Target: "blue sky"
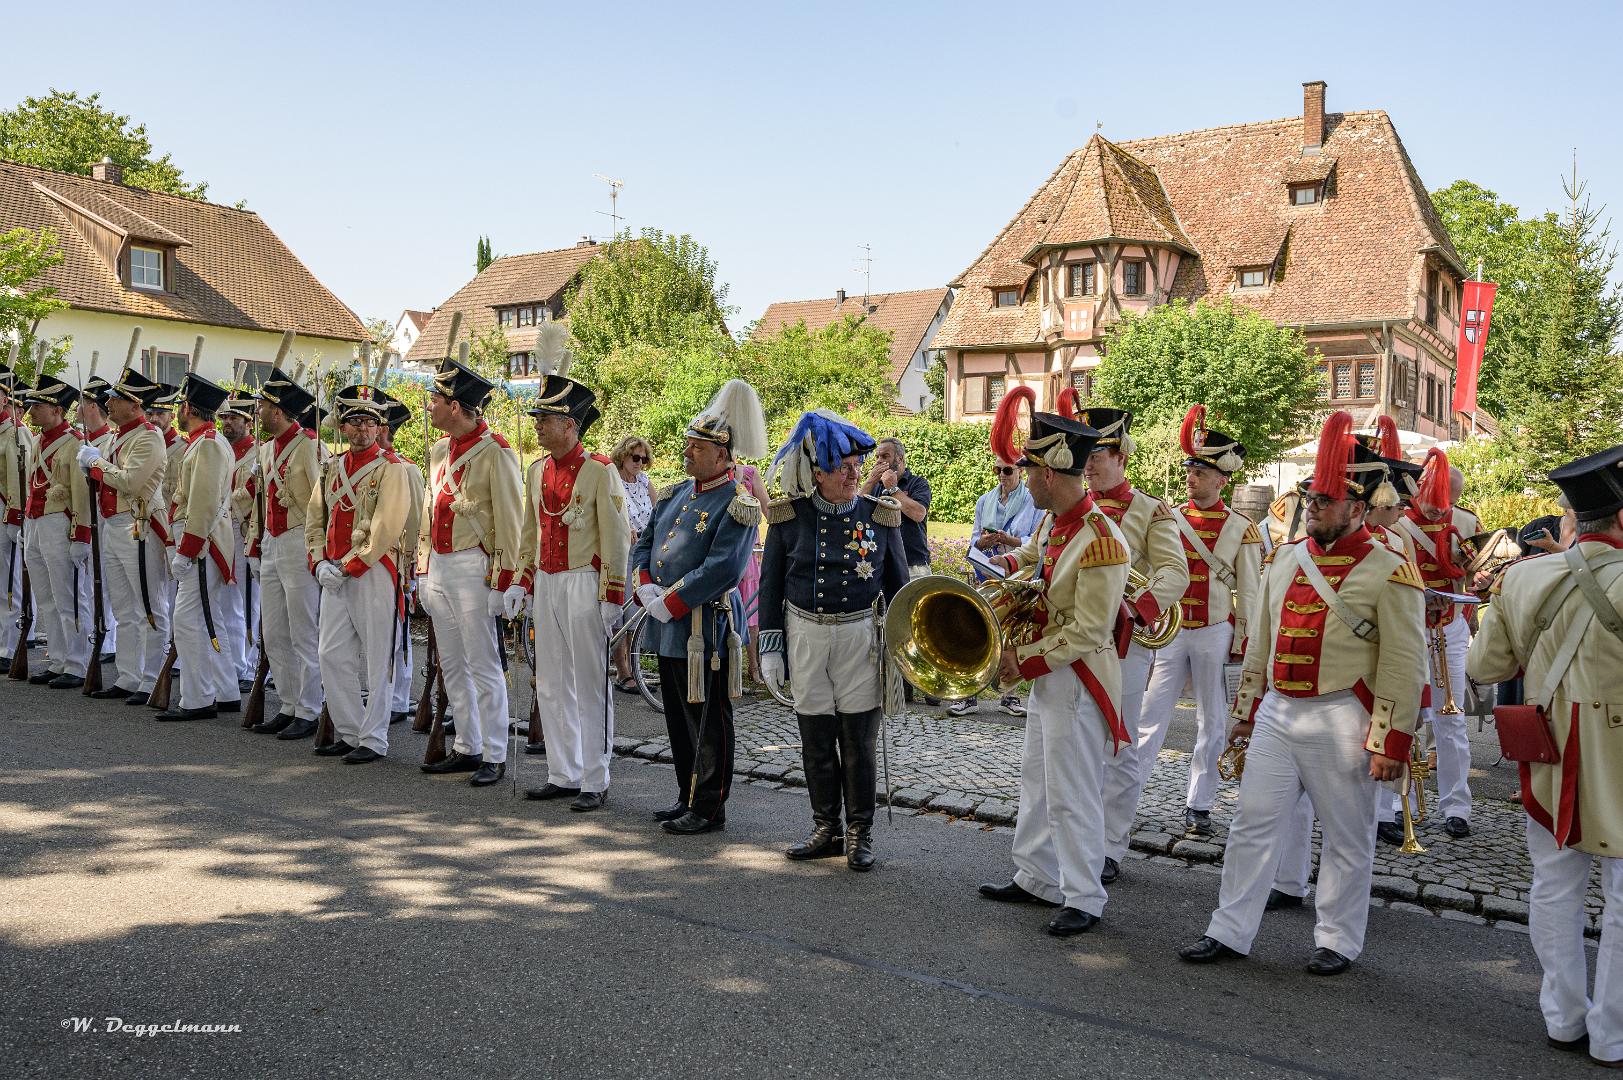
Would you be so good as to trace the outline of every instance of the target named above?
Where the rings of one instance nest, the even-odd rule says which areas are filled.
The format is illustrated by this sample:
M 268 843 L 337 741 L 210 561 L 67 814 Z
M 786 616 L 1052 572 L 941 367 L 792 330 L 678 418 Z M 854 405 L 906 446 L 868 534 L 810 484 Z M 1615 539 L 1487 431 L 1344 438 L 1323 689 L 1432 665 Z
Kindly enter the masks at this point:
M 607 189 L 595 172 L 624 179 L 620 210 L 629 225 L 692 233 L 716 258 L 742 325 L 773 301 L 861 290 L 860 245 L 872 244 L 875 292 L 942 285 L 969 263 L 1057 163 L 1095 130 L 1123 139 L 1300 114 L 1302 81 L 1326 79 L 1329 111 L 1386 108 L 1430 189 L 1467 176 L 1527 211 L 1557 207 L 1574 147 L 1596 201 L 1623 212 L 1623 138 L 1615 124 L 1619 5 L 1474 5 L 1486 15 L 1468 25 L 1464 5 L 1374 4 L 841 4 L 423 4 L 389 3 L 170 4 L 159 13 L 122 4 L 76 3 L 68 36 L 61 4 L 8 9 L 5 37 L 41 48 L 12 48 L 0 73 L 0 103 L 57 88 L 102 92 L 104 104 L 146 123 L 154 143 L 223 203 L 245 198 L 335 293 L 363 316 L 394 319 L 402 307 L 433 307 L 471 276 L 476 236 L 488 233 L 498 254 L 557 248 L 609 230 Z

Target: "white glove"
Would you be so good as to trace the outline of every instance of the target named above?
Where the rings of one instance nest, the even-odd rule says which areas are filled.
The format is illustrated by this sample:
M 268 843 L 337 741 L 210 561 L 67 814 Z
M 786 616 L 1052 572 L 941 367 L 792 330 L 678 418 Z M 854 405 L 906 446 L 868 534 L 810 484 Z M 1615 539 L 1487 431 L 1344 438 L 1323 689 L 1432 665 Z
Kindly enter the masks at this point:
M 195 566 L 196 560 L 182 555 L 177 552 L 171 556 L 169 565 L 171 577 L 178 581 Z
M 611 637 L 614 632 L 617 624 L 623 613 L 622 605 L 609 601 L 602 601 L 600 607 L 605 633 Z
M 663 595 L 663 589 L 659 586 L 651 583 L 638 586 L 635 592 L 636 599 L 644 608 L 648 608 L 651 604 Z
M 22 526 L 15 524 L 6 524 L 0 526 L 0 530 L 8 541 L 15 543 L 20 542 L 22 538 Z
M 487 596 L 487 615 L 492 618 L 502 618 L 505 608 L 505 593 L 500 590 L 491 589 Z
M 759 660 L 763 681 L 770 687 L 781 690 L 786 672 L 785 658 L 783 653 L 761 653 Z
M 88 468 L 103 458 L 99 449 L 95 445 L 86 444 L 80 448 L 76 456 L 78 464 L 84 468 Z
M 70 546 L 70 556 L 73 563 L 77 566 L 82 568 L 89 563 L 92 552 L 91 545 L 87 542 L 72 542 Z
M 315 575 L 321 589 L 329 589 L 341 584 L 347 576 L 342 568 L 335 560 L 324 560 L 315 567 Z
M 503 600 L 502 615 L 509 620 L 519 619 L 524 612 L 529 592 L 521 585 L 515 584 L 510 586 L 502 594 Z
M 661 623 L 668 623 L 674 618 L 662 595 L 651 603 L 645 605 L 648 615 Z
M 249 574 L 252 578 L 257 579 L 261 577 L 260 566 L 260 558 L 250 556 L 245 559 Z

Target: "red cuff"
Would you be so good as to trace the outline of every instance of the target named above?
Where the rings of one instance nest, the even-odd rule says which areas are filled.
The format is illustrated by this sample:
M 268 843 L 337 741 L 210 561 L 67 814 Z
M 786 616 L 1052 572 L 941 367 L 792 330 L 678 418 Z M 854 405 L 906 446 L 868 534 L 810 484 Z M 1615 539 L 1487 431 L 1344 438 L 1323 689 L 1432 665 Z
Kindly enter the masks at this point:
M 653 580 L 647 569 L 643 568 L 638 571 L 637 584 L 638 587 L 645 585 L 654 584 Z
M 178 553 L 185 558 L 197 558 L 202 553 L 206 538 L 186 531 L 182 536 L 177 549 Z
M 1385 741 L 1385 756 L 1400 760 L 1407 760 L 1412 752 L 1413 735 L 1394 729 L 1388 731 Z
M 92 466 L 89 471 L 89 474 L 96 482 L 101 483 L 104 478 L 101 465 L 99 463 Z
M 8 509 L 5 515 L 5 524 L 21 526 L 24 522 L 24 517 L 21 509 Z
M 513 584 L 514 574 L 511 570 L 502 570 L 498 574 L 492 586 L 495 591 L 504 592 L 509 586 Z
M 352 557 L 343 567 L 346 574 L 352 577 L 358 578 L 363 575 L 370 567 L 365 562 L 358 557 Z
M 1019 664 L 1018 669 L 1022 677 L 1027 680 L 1034 680 L 1039 677 L 1048 674 L 1052 670 L 1043 656 L 1039 654 L 1031 657 Z
M 74 542 L 81 543 L 89 543 L 91 540 L 91 530 L 89 526 L 75 526 L 72 538 Z
M 665 604 L 673 619 L 683 618 L 692 611 L 689 607 L 675 591 L 666 592 L 663 598 Z
M 605 602 L 612 603 L 623 606 L 625 602 L 625 593 L 623 587 L 609 587 L 605 593 Z
M 1005 572 L 1012 573 L 1016 568 L 1013 557 L 1009 555 L 1002 555 L 990 560 L 994 565 L 999 565 Z
M 519 575 L 517 583 L 525 587 L 527 591 L 533 592 L 534 575 L 531 570 L 526 569 L 523 573 Z
M 1151 593 L 1147 590 L 1136 599 L 1130 602 L 1144 625 L 1150 625 L 1158 619 L 1161 613 L 1160 609 Z

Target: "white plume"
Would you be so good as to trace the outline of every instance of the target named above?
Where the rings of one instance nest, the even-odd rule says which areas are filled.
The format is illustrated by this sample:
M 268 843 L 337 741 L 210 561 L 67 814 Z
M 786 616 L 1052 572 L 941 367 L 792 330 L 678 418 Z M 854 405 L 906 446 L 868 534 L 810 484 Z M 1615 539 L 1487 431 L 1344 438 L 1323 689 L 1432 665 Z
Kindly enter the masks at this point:
M 541 375 L 554 374 L 560 376 L 566 376 L 574 358 L 573 354 L 568 345 L 570 335 L 566 326 L 556 321 L 546 321 L 539 329 L 537 344 L 537 369 Z
M 761 458 L 769 452 L 764 411 L 756 392 L 748 383 L 740 379 L 731 379 L 720 388 L 696 421 L 705 418 L 714 418 L 727 425 L 731 432 L 730 451 L 735 458 Z

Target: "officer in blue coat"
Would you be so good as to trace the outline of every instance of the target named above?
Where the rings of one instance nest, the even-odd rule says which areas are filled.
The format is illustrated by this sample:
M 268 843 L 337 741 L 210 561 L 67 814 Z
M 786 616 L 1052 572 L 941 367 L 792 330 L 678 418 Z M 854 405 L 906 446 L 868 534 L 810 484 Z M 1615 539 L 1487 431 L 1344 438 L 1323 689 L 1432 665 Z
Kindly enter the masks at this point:
M 758 536 L 761 507 L 732 471 L 735 457 L 762 457 L 767 450 L 764 416 L 754 389 L 740 379 L 728 382 L 688 427 L 682 460 L 689 479 L 662 490 L 631 554 L 628 578 L 636 584 L 635 597 L 653 622 L 645 642 L 658 653 L 662 700 L 679 784 L 679 801 L 654 815 L 666 831 L 680 836 L 722 829 L 734 757 L 733 700 L 741 693 L 741 652 L 747 628 L 738 589 Z
M 764 677 L 776 687 L 787 671 L 791 681 L 814 824 L 810 836 L 785 852 L 790 859 L 805 860 L 845 854 L 850 870 L 868 871 L 874 863 L 871 834 L 876 798 L 876 745 L 882 711 L 878 601 L 892 596 L 910 579 L 901 528 L 901 507 L 895 498 L 860 494 L 864 458 L 876 448 L 871 436 L 831 412 L 820 410 L 804 414 L 769 469 L 769 483 L 777 481 L 788 497 L 770 503 L 760 590 L 760 654 Z

